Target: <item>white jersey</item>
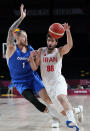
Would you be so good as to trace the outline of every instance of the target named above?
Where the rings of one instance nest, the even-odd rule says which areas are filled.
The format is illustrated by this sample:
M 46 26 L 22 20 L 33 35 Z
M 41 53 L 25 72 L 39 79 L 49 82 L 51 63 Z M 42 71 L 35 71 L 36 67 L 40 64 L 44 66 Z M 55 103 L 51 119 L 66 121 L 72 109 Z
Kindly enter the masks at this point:
M 47 52 L 47 48 L 46 47 L 42 48 L 41 55 L 41 62 L 40 64 L 41 74 L 43 82 L 43 83 L 48 94 L 53 103 L 57 109 L 60 114 L 60 110 L 64 109 L 63 108 L 60 103 L 57 99 L 57 96 L 61 94 L 67 95 L 67 85 L 65 79 L 61 73 L 62 65 L 62 57 L 61 57 L 59 52 L 57 48 L 55 48 L 54 52 L 52 54 L 48 54 Z
M 48 49 L 46 47 L 42 49 L 41 56 L 41 65 L 40 63 L 41 73 L 42 79 L 44 83 L 48 83 L 48 84 L 52 85 L 58 82 L 61 76 L 62 61 L 62 57 L 60 57 L 60 54 L 57 48 L 55 48 L 55 50 L 52 54 L 48 54 L 46 49 Z

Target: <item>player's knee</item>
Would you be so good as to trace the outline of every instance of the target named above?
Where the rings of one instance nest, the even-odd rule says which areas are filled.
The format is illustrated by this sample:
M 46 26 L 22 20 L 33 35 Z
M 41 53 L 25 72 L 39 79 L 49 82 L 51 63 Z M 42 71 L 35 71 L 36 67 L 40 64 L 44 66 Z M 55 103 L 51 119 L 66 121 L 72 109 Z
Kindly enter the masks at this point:
M 24 97 L 26 99 L 32 103 L 34 103 L 35 99 L 34 101 L 35 97 L 32 93 L 27 91 L 26 89 L 22 94 Z
M 61 104 L 65 101 L 65 95 L 62 94 L 57 97 Z
M 49 97 L 44 97 L 43 99 L 47 104 L 51 104 L 52 103 Z
M 25 97 L 25 98 L 33 104 L 34 104 L 36 100 L 35 98 L 36 97 L 32 95 L 28 95 L 23 97 Z
M 24 91 L 22 95 L 23 95 L 25 99 L 26 99 L 34 105 L 39 111 L 44 112 L 46 110 L 46 106 L 42 103 L 39 101 L 38 100 L 36 97 L 37 96 L 34 96 L 30 91 L 29 93 L 26 89 L 26 91 Z

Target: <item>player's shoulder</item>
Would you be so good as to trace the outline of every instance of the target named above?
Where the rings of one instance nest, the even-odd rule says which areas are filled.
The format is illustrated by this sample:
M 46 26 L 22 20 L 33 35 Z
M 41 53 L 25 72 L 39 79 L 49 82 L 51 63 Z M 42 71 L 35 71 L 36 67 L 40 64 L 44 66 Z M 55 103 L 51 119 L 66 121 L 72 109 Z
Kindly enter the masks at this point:
M 41 47 L 37 50 L 41 51 L 46 49 L 46 47 Z
M 59 52 L 59 48 L 55 48 L 55 52 Z
M 31 51 L 35 50 L 34 49 L 31 45 L 27 45 L 27 48 Z

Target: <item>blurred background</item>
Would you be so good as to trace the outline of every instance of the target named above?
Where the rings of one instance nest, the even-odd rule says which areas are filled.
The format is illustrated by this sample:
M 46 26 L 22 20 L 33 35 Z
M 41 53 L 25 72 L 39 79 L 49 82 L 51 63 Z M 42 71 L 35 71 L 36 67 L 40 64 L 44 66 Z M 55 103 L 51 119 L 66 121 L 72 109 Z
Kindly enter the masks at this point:
M 2 58 L 2 43 L 5 43 L 6 41 L 8 30 L 11 25 L 14 21 L 18 19 L 20 15 L 19 8 L 22 2 L 24 4 L 26 9 L 27 9 L 27 16 L 24 20 L 20 26 L 20 28 L 26 30 L 26 31 L 28 35 L 28 43 L 31 44 L 34 49 L 38 49 L 39 47 L 46 46 L 46 36 L 49 27 L 52 23 L 57 22 L 61 23 L 68 22 L 71 27 L 71 31 L 73 39 L 73 44 L 74 44 L 73 48 L 70 53 L 64 56 L 63 63 L 62 73 L 66 78 L 67 79 L 90 79 L 90 3 L 86 0 L 31 0 L 4 0 L 1 2 L 0 0 L 0 80 L 10 80 L 10 76 L 8 68 L 6 62 L 6 60 Z M 58 46 L 64 45 L 66 42 L 66 33 L 63 38 L 59 39 L 59 44 Z M 38 72 L 39 74 L 39 69 Z

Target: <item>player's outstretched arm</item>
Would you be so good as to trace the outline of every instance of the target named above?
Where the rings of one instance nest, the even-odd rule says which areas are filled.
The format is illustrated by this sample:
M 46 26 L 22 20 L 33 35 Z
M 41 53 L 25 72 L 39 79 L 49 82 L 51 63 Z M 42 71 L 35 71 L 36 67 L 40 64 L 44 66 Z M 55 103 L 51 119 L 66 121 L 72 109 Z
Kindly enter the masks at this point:
M 67 44 L 66 44 L 63 46 L 59 48 L 60 54 L 62 56 L 68 53 L 73 46 L 73 42 L 70 30 L 70 25 L 69 27 L 68 23 L 67 23 L 63 24 L 63 25 L 66 32 L 67 38 Z
M 25 18 L 26 14 L 26 9 L 24 9 L 24 5 L 22 4 L 20 8 L 20 13 L 21 15 L 19 19 L 15 21 L 11 27 L 9 28 L 7 40 L 7 47 L 8 45 L 11 46 L 9 45 L 14 45 L 14 38 L 13 34 L 15 29 L 18 28 L 18 27 L 24 18 Z

